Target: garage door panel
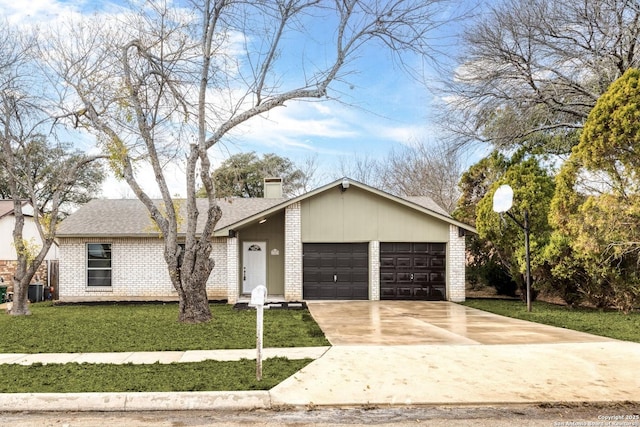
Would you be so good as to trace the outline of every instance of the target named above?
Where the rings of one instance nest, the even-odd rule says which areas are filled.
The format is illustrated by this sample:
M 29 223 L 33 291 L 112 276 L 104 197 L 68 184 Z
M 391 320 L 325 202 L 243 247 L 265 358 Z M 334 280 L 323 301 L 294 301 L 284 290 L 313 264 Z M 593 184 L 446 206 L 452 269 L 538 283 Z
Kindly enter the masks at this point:
M 405 257 L 399 257 L 397 258 L 396 259 L 396 268 L 407 268 L 411 267 L 411 258 Z
M 440 282 L 444 283 L 446 279 L 444 272 L 432 272 L 430 273 L 429 274 L 429 282 L 433 283 L 436 282 Z
M 430 279 L 429 278 L 430 274 L 428 273 L 422 272 L 418 272 L 414 274 L 414 282 L 418 284 L 422 283 L 426 283 L 429 282 Z
M 413 260 L 413 267 L 418 269 L 422 269 L 430 267 L 429 266 L 429 259 L 425 256 L 416 256 Z
M 415 253 L 424 253 L 429 251 L 430 245 L 429 243 L 414 243 L 412 252 Z
M 412 288 L 408 287 L 398 287 L 396 292 L 396 296 L 397 298 L 408 299 L 412 297 Z
M 380 244 L 380 279 L 381 299 L 407 299 L 430 300 L 446 300 L 446 243 L 385 243 Z
M 389 282 L 394 282 L 395 280 L 395 273 L 391 272 L 381 272 L 381 284 L 383 284 Z
M 391 257 L 381 257 L 381 259 L 380 264 L 381 268 L 388 267 L 395 267 L 395 258 Z
M 398 283 L 409 283 L 412 281 L 411 277 L 411 273 L 405 272 L 397 272 L 395 276 L 397 284 Z
M 436 268 L 440 267 L 444 268 L 445 267 L 446 259 L 443 257 L 438 256 L 430 258 L 430 267 Z
M 429 252 L 435 255 L 440 255 L 445 256 L 446 254 L 446 244 L 444 243 L 431 243 L 430 246 Z
M 419 299 L 428 299 L 429 297 L 429 288 L 419 287 L 421 288 L 415 288 L 414 291 L 414 296 Z

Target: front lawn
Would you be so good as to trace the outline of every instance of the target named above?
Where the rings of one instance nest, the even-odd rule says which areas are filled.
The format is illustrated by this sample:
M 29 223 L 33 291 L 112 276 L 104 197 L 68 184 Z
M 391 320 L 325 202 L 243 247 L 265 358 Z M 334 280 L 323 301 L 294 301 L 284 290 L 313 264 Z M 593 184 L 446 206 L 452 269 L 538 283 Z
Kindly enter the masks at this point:
M 468 299 L 463 305 L 505 316 L 575 330 L 626 341 L 640 342 L 640 312 L 636 311 L 629 314 L 624 314 L 617 311 L 605 311 L 587 308 L 574 308 L 538 301 L 533 302 L 531 312 L 526 312 L 526 304 L 521 301 L 515 300 L 480 299 Z
M 272 358 L 263 361 L 263 379 L 259 383 L 256 379 L 256 363 L 253 359 L 228 362 L 216 361 L 206 361 L 194 363 L 185 363 L 138 365 L 82 364 L 72 363 L 23 366 L 19 365 L 0 365 L 0 393 L 72 393 L 95 392 L 161 392 L 251 390 L 268 390 L 296 372 L 312 360 L 289 360 L 285 358 Z
M 178 308 L 176 303 L 158 304 L 59 305 L 49 303 L 31 304 L 32 316 L 15 317 L 0 313 L 0 353 L 65 353 L 151 351 L 172 351 L 255 348 L 256 310 L 235 310 L 230 304 L 211 304 L 213 319 L 205 324 L 182 324 L 177 321 Z M 264 310 L 264 347 L 296 347 L 329 345 L 322 332 L 307 310 Z

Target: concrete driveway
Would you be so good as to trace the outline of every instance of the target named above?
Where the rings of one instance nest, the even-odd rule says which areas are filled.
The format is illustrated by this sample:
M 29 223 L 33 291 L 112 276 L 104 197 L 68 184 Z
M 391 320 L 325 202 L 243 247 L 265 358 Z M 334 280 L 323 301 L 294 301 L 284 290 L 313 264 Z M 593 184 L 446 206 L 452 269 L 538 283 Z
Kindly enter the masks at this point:
M 601 342 L 611 341 L 610 339 L 567 329 L 559 328 L 506 317 L 448 302 L 408 301 L 345 301 L 335 302 L 313 301 L 308 303 L 309 310 L 332 345 L 407 345 L 454 344 L 535 344 L 556 343 Z
M 588 334 L 511 319 L 446 302 L 312 302 L 308 304 L 310 311 L 333 345 L 325 354 L 271 390 L 272 405 L 405 405 L 492 404 L 568 402 L 640 402 L 640 344 L 609 339 Z

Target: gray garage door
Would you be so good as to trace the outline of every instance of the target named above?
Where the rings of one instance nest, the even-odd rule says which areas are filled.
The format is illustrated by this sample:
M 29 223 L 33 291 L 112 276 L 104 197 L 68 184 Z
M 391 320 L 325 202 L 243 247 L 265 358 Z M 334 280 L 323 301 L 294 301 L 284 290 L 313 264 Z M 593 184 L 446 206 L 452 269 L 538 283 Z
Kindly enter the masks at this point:
M 368 243 L 342 243 L 338 244 L 328 243 L 305 243 L 303 249 L 303 298 L 309 300 L 368 300 Z
M 446 243 L 380 243 L 380 282 L 381 299 L 388 300 L 446 300 Z

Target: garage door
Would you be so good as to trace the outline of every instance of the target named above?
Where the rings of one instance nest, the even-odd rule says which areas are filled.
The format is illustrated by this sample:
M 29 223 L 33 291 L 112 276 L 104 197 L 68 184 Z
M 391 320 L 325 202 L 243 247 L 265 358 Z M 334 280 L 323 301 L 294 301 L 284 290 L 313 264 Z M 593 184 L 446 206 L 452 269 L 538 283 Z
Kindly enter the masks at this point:
M 303 298 L 309 300 L 368 300 L 368 243 L 351 244 L 305 243 L 303 249 Z
M 381 299 L 390 300 L 446 300 L 446 243 L 380 243 L 380 285 Z

